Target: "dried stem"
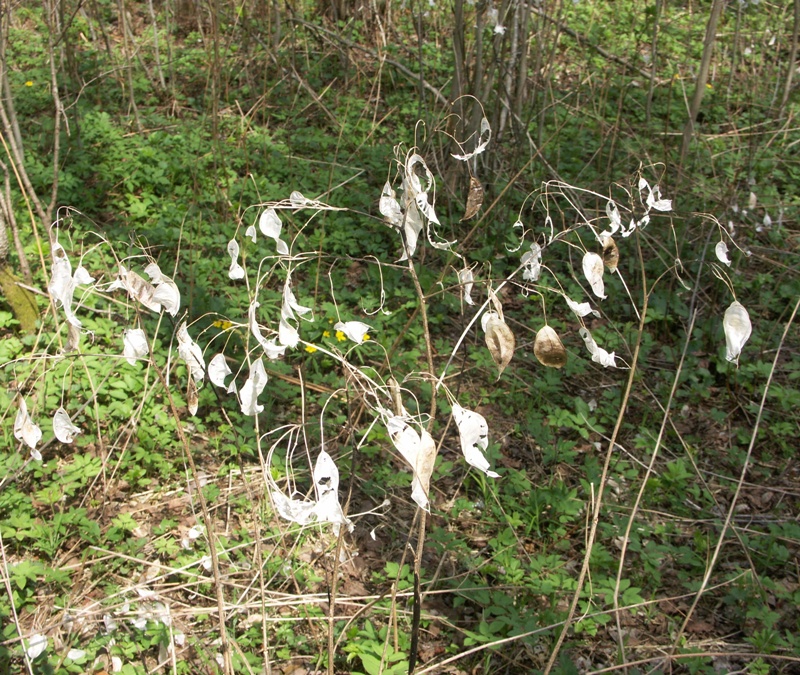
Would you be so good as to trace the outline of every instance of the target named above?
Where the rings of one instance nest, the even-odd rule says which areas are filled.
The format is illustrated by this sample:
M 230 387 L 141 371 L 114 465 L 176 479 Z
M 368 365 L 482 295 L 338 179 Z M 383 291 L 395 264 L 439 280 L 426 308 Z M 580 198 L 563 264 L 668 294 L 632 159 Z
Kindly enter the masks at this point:
M 750 441 L 736 488 L 732 498 L 715 547 L 707 566 L 700 586 L 689 609 L 686 614 L 679 630 L 674 638 L 670 654 L 670 658 L 674 655 L 696 608 L 701 598 L 708 586 L 711 575 L 715 567 L 728 530 L 739 503 L 739 497 L 749 468 L 752 455 L 760 426 L 773 377 L 777 369 L 778 363 L 790 329 L 800 307 L 800 298 L 798 298 L 791 315 L 786 323 L 782 336 L 776 350 L 772 365 L 766 381 L 758 411 L 751 435 Z
M 604 462 L 592 509 L 591 525 L 586 544 L 586 549 L 567 617 L 544 670 L 542 675 L 548 675 L 553 667 L 576 613 L 584 583 L 588 574 L 592 550 L 597 534 L 604 494 L 607 483 L 610 464 L 626 412 L 636 374 L 649 297 L 639 235 L 637 231 L 637 243 L 643 288 L 643 300 L 635 347 L 633 353 L 629 375 L 617 418 L 605 456 Z

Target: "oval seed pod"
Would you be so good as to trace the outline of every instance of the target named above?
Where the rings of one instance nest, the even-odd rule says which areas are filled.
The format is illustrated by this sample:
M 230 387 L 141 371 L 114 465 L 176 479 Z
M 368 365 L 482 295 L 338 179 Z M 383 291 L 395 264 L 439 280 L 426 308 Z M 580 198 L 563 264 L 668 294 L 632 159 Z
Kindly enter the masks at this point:
M 595 295 L 601 299 L 605 298 L 603 278 L 603 259 L 596 253 L 587 252 L 583 258 L 582 264 L 584 275 L 590 284 Z
M 602 237 L 601 242 L 603 249 L 603 261 L 608 271 L 612 273 L 616 271 L 619 261 L 619 250 L 612 236 Z
M 567 361 L 567 353 L 558 335 L 554 329 L 546 325 L 537 332 L 534 344 L 534 353 L 539 362 L 548 367 L 559 368 L 563 367 Z
M 470 187 L 466 204 L 465 213 L 461 220 L 462 222 L 473 218 L 479 211 L 482 205 L 484 197 L 484 189 L 480 181 L 473 176 L 470 176 Z
M 747 310 L 738 301 L 734 301 L 725 312 L 723 321 L 723 325 L 726 341 L 726 359 L 737 364 L 743 347 L 751 335 L 752 327 Z
M 62 443 L 69 444 L 73 442 L 75 436 L 80 433 L 80 429 L 72 423 L 69 415 L 63 407 L 60 407 L 53 416 L 53 428 L 56 438 Z
M 731 261 L 728 254 L 728 247 L 725 241 L 721 241 L 716 244 L 715 249 L 715 253 L 718 260 L 729 267 L 731 266 Z
M 511 330 L 502 318 L 496 312 L 487 312 L 488 317 L 485 321 L 484 325 L 485 335 L 485 341 L 491 355 L 499 370 L 498 375 L 498 379 L 510 361 L 513 356 L 515 348 L 515 338 Z

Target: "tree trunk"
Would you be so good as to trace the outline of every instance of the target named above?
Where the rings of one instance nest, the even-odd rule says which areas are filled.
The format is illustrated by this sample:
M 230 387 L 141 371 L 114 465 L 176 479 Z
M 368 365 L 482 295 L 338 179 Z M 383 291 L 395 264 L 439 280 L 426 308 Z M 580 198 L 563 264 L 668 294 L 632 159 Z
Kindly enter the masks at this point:
M 689 117 L 684 129 L 680 160 L 682 166 L 686 156 L 693 136 L 694 126 L 706 88 L 708 76 L 716 35 L 718 21 L 726 0 L 714 0 L 707 26 L 702 57 L 694 94 L 689 113 Z

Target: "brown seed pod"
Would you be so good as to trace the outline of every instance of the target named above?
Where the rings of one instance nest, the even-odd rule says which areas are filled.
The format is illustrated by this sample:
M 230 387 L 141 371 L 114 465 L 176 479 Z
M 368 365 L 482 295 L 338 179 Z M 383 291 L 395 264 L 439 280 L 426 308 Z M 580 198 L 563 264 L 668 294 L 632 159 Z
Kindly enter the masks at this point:
M 485 324 L 485 341 L 491 355 L 499 370 L 498 379 L 512 358 L 515 350 L 515 338 L 511 330 L 502 318 L 494 312 L 489 312 L 489 317 Z
M 601 242 L 603 247 L 603 261 L 607 269 L 612 273 L 616 271 L 619 261 L 619 251 L 614 239 L 610 236 L 602 238 Z
M 567 353 L 558 335 L 554 329 L 546 325 L 537 332 L 534 344 L 534 353 L 536 357 L 544 366 L 556 368 L 561 368 L 567 363 Z
M 191 415 L 195 415 L 198 409 L 199 398 L 197 385 L 193 377 L 190 376 L 188 380 L 187 391 L 187 406 Z
M 470 187 L 466 205 L 466 210 L 464 215 L 461 220 L 464 221 L 471 219 L 478 213 L 482 205 L 484 197 L 484 190 L 480 181 L 473 176 L 470 176 Z

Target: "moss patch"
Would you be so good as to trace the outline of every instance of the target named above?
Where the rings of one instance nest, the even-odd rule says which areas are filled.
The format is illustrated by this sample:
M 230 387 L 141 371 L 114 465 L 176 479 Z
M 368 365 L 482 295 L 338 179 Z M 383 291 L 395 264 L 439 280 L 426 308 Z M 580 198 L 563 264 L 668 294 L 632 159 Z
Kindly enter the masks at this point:
M 2 289 L 3 299 L 10 307 L 22 330 L 27 333 L 35 331 L 39 311 L 33 293 L 22 287 L 18 284 L 19 280 L 10 270 L 7 266 L 0 266 L 0 289 Z

